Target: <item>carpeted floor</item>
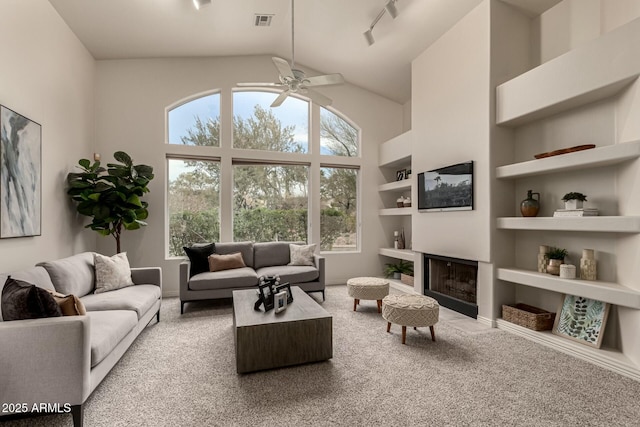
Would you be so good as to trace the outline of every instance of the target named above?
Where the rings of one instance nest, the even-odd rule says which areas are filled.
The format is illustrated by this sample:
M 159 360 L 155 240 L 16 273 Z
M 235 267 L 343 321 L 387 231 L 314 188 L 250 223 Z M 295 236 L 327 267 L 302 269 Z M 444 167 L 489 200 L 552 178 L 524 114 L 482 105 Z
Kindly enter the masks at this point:
M 90 427 L 135 426 L 322 426 L 329 425 L 436 426 L 457 425 L 500 426 L 637 426 L 640 418 L 640 383 L 502 331 L 480 327 L 460 328 L 460 322 L 444 315 L 436 326 L 436 342 L 431 342 L 428 328 L 407 331 L 407 345 L 400 344 L 400 326 L 393 326 L 391 335 L 386 333 L 386 323 L 377 312 L 375 301 L 363 301 L 357 312 L 352 312 L 353 300 L 348 297 L 345 286 L 330 286 L 323 306 L 334 316 L 334 357 L 330 361 L 243 375 L 236 374 L 232 330 L 231 300 L 188 304 L 184 315 L 179 315 L 179 302 L 176 298 L 164 299 L 160 324 L 151 323 L 85 404 L 85 425 Z M 72 426 L 70 414 L 0 422 L 1 426 Z

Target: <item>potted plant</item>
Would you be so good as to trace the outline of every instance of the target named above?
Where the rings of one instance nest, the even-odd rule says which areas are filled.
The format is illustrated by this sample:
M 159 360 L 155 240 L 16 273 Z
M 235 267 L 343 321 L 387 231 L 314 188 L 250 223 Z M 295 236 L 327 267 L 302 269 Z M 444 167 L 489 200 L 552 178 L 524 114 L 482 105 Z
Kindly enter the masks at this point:
M 564 258 L 567 256 L 568 252 L 566 249 L 564 249 L 553 247 L 546 254 L 548 259 L 547 272 L 548 274 L 557 275 L 558 277 L 560 270 L 560 265 L 564 262 Z
M 392 277 L 395 279 L 401 279 L 401 275 L 404 274 L 409 275 L 413 275 L 413 267 L 412 263 L 400 260 L 400 262 L 395 264 L 393 263 L 386 264 L 386 267 L 384 271 L 386 277 Z
M 565 203 L 565 209 L 569 210 L 582 209 L 583 207 L 583 202 L 587 200 L 587 196 L 581 193 L 577 192 L 571 192 L 564 195 L 562 199 Z
M 82 172 L 78 173 L 68 173 L 67 178 L 68 188 L 67 193 L 77 204 L 76 208 L 79 214 L 92 217 L 92 222 L 86 226 L 104 236 L 112 235 L 115 239 L 117 253 L 121 253 L 120 237 L 123 230 L 134 230 L 146 225 L 144 221 L 148 216 L 148 203 L 140 198 L 149 191 L 147 184 L 154 178 L 152 166 L 143 165 L 134 165 L 130 156 L 122 151 L 114 152 L 114 158 L 119 164 L 107 164 L 107 170 L 100 165 L 100 161 L 96 160 L 93 164 L 87 159 L 81 159 L 78 163 Z

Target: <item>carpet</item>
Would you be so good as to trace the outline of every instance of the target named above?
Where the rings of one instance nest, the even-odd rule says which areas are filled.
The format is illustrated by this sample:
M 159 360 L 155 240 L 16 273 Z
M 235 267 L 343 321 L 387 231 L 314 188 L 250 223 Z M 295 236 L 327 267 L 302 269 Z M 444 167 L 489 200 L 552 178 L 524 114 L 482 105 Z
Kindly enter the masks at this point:
M 329 361 L 242 375 L 236 374 L 232 330 L 232 310 L 230 300 L 187 304 L 181 317 L 178 298 L 168 298 L 163 301 L 160 323 L 149 325 L 85 404 L 85 425 L 92 427 L 134 426 L 327 426 L 331 425 L 432 426 L 571 426 L 636 426 L 640 417 L 640 383 L 501 330 L 480 327 L 465 330 L 458 321 L 442 316 L 435 328 L 437 342 L 431 342 L 429 328 L 407 329 L 407 345 L 401 345 L 401 328 L 396 325 L 386 334 L 386 323 L 377 312 L 376 301 L 362 301 L 356 313 L 344 286 L 329 286 L 323 306 L 333 315 L 334 357 Z M 4 426 L 72 426 L 71 414 L 34 417 L 0 423 Z M 320 294 L 311 294 L 320 302 Z

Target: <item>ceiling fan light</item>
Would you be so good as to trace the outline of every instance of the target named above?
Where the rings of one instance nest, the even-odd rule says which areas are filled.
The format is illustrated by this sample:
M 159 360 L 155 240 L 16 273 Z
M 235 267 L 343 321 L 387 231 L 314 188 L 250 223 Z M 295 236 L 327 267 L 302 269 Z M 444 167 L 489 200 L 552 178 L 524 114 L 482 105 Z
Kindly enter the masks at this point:
M 196 9 L 199 10 L 200 8 L 209 4 L 211 4 L 211 0 L 193 0 L 193 3 Z
M 398 15 L 398 10 L 395 4 L 395 0 L 389 0 L 386 5 L 385 8 L 387 12 L 394 20 Z
M 369 29 L 363 33 L 364 36 L 369 46 L 373 45 L 375 42 L 375 40 L 372 33 L 372 29 Z

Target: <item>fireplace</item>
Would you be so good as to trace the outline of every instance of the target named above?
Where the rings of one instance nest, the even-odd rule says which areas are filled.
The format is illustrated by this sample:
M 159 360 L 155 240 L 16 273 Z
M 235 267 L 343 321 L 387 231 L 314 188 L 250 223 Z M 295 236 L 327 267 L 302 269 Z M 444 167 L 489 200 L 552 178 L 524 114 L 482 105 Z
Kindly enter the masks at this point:
M 440 305 L 477 319 L 478 308 L 477 303 L 477 278 L 478 262 L 429 254 L 424 254 L 424 294 L 436 299 Z

